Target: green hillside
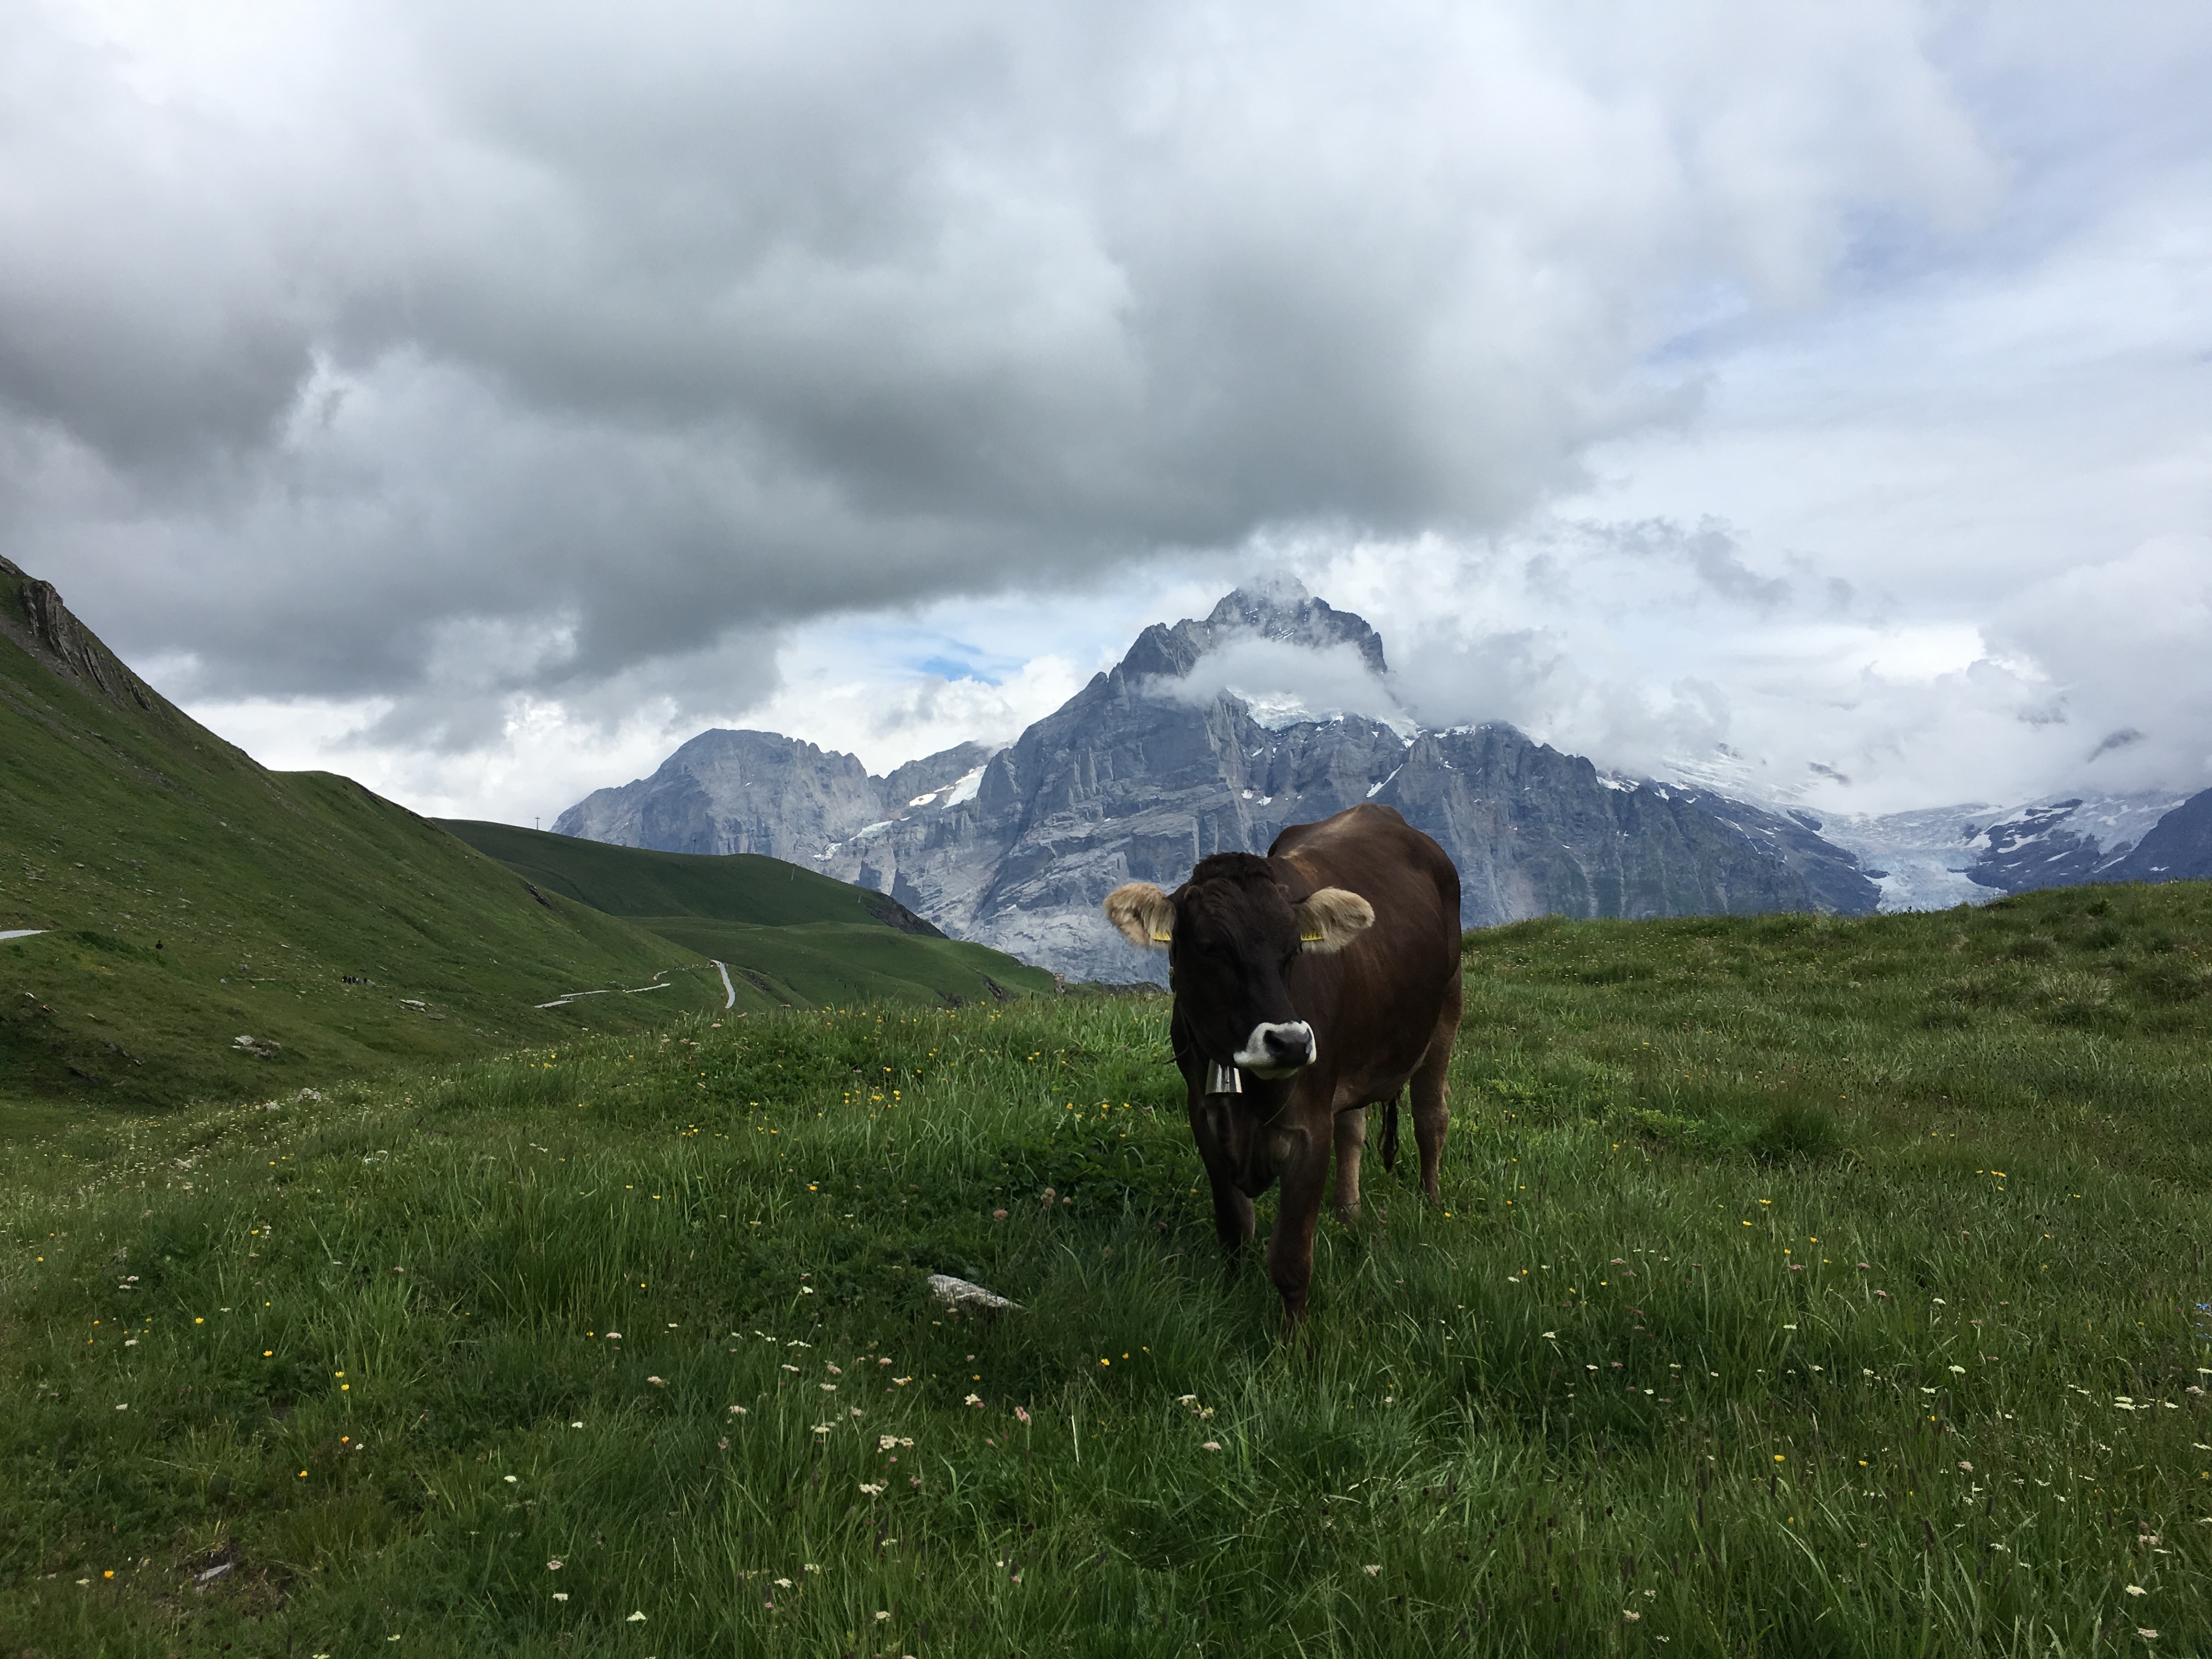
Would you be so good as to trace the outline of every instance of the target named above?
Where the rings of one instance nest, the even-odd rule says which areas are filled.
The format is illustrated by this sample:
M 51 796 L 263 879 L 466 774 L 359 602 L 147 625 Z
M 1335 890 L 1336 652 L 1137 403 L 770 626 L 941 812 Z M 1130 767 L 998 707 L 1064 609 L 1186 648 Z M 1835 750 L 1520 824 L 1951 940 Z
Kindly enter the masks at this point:
M 0 559 L 0 931 L 44 930 L 0 945 L 0 1105 L 92 1099 L 128 1108 L 277 1094 L 398 1063 L 447 1060 L 590 1029 L 624 1030 L 723 1005 L 719 976 L 690 950 L 523 880 L 415 815 L 337 775 L 270 773 L 160 698 L 64 610 L 51 587 Z M 566 991 L 641 988 L 658 981 L 670 988 L 538 1009 Z
M 747 854 L 707 856 L 629 848 L 501 824 L 441 820 L 444 828 L 535 884 L 616 915 L 731 968 L 738 1008 L 850 1006 L 863 1003 L 994 1000 L 1018 993 L 1050 994 L 1053 975 L 985 946 L 951 940 L 887 896 L 835 880 L 776 859 Z
M 902 927 L 927 936 L 942 937 L 934 928 L 884 895 L 844 883 L 774 858 L 744 854 L 710 856 L 637 849 L 489 822 L 437 819 L 442 828 L 539 885 L 612 915 L 678 916 L 771 927 L 824 922 Z

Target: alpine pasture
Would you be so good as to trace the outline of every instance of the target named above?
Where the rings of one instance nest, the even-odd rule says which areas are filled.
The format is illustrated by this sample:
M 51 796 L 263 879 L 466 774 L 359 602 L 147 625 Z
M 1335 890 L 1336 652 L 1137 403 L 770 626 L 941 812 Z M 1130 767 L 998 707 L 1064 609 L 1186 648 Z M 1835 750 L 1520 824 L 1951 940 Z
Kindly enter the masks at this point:
M 1440 1206 L 1370 1158 L 1359 1224 L 1325 1223 L 1306 1336 L 1286 1346 L 1265 1273 L 1223 1274 L 1156 996 L 692 1017 L 660 1033 L 595 1034 L 439 1071 L 128 1118 L 88 1109 L 13 1142 L 0 1200 L 0 1650 L 52 1656 L 355 1655 L 1850 1655 L 2202 1653 L 2212 1620 L 2212 1273 L 2208 1273 L 2212 892 L 2191 885 L 2045 891 L 1970 913 L 1522 925 L 1472 936 Z M 928 1299 L 929 1272 L 965 1276 L 1024 1304 L 1018 1312 L 957 1315 Z

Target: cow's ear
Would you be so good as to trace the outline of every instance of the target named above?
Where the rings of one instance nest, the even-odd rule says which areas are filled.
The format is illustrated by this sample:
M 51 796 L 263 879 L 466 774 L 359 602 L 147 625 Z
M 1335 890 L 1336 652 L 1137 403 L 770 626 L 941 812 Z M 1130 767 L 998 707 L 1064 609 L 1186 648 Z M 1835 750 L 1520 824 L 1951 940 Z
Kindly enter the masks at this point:
M 1146 883 L 1131 882 L 1115 889 L 1104 898 L 1102 908 L 1109 921 L 1132 943 L 1146 948 L 1163 948 L 1171 941 L 1174 917 L 1173 903 L 1158 886 Z
M 1300 930 L 1302 948 L 1310 953 L 1326 954 L 1340 951 L 1375 922 L 1375 912 L 1366 899 L 1346 890 L 1334 887 L 1317 890 L 1292 908 Z

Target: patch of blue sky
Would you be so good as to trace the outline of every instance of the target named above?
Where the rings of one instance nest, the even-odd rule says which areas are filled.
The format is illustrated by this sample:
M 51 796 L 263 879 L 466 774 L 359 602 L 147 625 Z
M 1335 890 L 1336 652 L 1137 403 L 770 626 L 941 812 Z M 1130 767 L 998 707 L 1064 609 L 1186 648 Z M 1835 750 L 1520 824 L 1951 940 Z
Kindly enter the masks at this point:
M 846 616 L 817 627 L 824 640 L 835 640 L 836 653 L 883 666 L 893 665 L 912 674 L 934 676 L 948 681 L 968 679 L 996 687 L 1022 668 L 1027 656 L 992 649 L 940 629 L 903 622 Z
M 910 664 L 919 672 L 934 675 L 947 680 L 972 679 L 994 686 L 1001 684 L 1008 668 L 1018 667 L 1018 664 L 1008 664 L 1006 668 L 995 670 L 958 658 L 937 653 Z

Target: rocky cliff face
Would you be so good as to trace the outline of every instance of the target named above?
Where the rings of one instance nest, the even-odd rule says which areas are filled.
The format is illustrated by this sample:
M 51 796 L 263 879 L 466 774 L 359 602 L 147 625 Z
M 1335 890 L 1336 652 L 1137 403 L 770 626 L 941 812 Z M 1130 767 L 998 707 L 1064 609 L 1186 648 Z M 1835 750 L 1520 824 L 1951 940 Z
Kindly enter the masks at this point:
M 30 575 L 4 556 L 0 556 L 0 578 L 13 578 L 16 583 L 14 605 L 0 607 L 0 631 L 56 672 L 114 703 L 181 720 L 182 716 L 143 683 L 68 611 L 54 585 Z
M 596 792 L 556 819 L 555 832 L 621 845 L 696 854 L 761 854 L 798 863 L 884 813 L 882 781 L 872 778 L 854 757 L 769 732 L 716 730 L 703 733 L 678 748 L 650 779 Z
M 1852 859 L 1802 821 L 1701 792 L 1611 778 L 1502 724 L 1436 732 L 1354 714 L 1304 719 L 1268 697 L 1264 719 L 1235 690 L 1194 696 L 1186 683 L 1202 658 L 1243 637 L 1322 650 L 1349 647 L 1374 676 L 1387 672 L 1382 641 L 1364 621 L 1293 589 L 1231 593 L 1205 619 L 1146 629 L 1118 665 L 996 754 L 968 744 L 872 779 L 854 758 L 767 733 L 711 732 L 685 744 L 650 779 L 597 793 L 556 822 L 560 832 L 671 851 L 769 853 L 885 892 L 956 937 L 978 940 L 1073 976 L 1121 981 L 1161 976 L 1160 958 L 1131 948 L 1103 921 L 1097 902 L 1124 879 L 1177 885 L 1200 858 L 1223 849 L 1262 852 L 1282 829 L 1370 799 L 1393 806 L 1443 844 L 1462 872 L 1464 926 L 1486 926 L 1547 913 L 1624 917 L 1788 909 L 1866 912 L 1878 894 Z
M 1224 597 L 1205 620 L 1185 619 L 1171 626 L 1154 623 L 1141 633 L 1119 666 L 1126 677 L 1176 679 L 1187 676 L 1202 657 L 1242 636 L 1320 651 L 1338 645 L 1352 647 L 1372 675 L 1383 676 L 1388 671 L 1381 637 L 1365 620 L 1310 596 L 1297 584 L 1286 582 L 1264 590 L 1238 590 Z

